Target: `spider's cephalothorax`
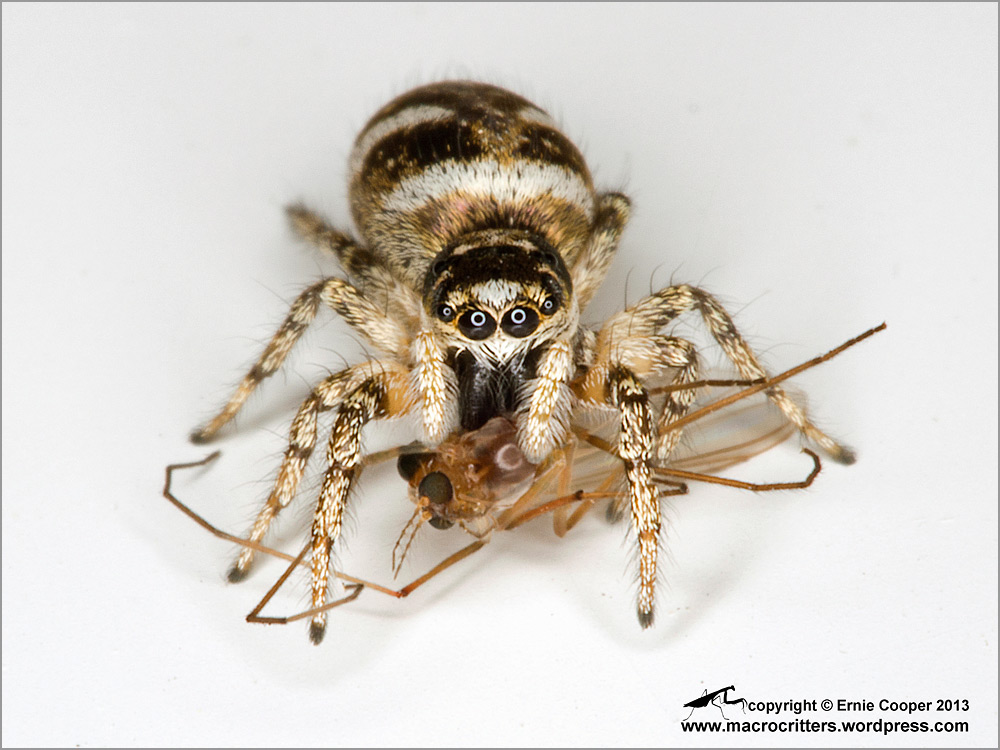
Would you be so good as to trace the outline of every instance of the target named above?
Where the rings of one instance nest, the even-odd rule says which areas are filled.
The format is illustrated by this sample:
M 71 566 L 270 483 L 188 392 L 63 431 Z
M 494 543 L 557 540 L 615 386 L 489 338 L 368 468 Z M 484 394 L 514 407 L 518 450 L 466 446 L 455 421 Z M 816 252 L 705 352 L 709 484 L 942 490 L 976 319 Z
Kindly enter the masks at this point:
M 273 489 L 248 538 L 259 544 L 275 515 L 293 499 L 318 438 L 320 412 L 335 411 L 326 457 L 327 468 L 311 528 L 312 606 L 326 602 L 332 546 L 340 534 L 345 507 L 362 458 L 361 431 L 370 420 L 417 412 L 427 447 L 434 447 L 457 430 L 476 430 L 497 416 L 516 424 L 516 445 L 527 462 L 540 465 L 564 441 L 574 416 L 590 410 L 614 410 L 619 416 L 617 454 L 623 462 L 632 522 L 639 548 L 638 618 L 644 627 L 652 623 L 661 521 L 652 468 L 668 459 L 682 432 L 671 427 L 691 407 L 693 391 L 679 387 L 654 408 L 643 383 L 673 367 L 673 381 L 680 386 L 698 379 L 697 355 L 691 342 L 664 334 L 663 328 L 681 314 L 695 309 L 744 379 L 762 378 L 766 374 L 722 307 L 704 291 L 685 285 L 668 287 L 611 317 L 595 332 L 580 326 L 580 314 L 605 276 L 628 217 L 629 201 L 623 194 L 595 192 L 584 158 L 545 112 L 514 93 L 476 82 L 441 82 L 405 93 L 378 111 L 358 136 L 350 161 L 350 200 L 361 243 L 334 228 L 302 205 L 288 209 L 294 227 L 305 238 L 336 255 L 352 281 L 330 276 L 301 293 L 278 332 L 221 412 L 193 436 L 198 441 L 210 440 L 238 411 L 259 382 L 275 372 L 323 304 L 333 309 L 380 352 L 379 358 L 343 369 L 317 385 L 292 421 L 289 443 Z M 851 454 L 813 426 L 801 409 L 776 385 L 767 394 L 805 435 L 842 461 Z M 231 581 L 244 578 L 254 557 L 248 545 L 230 572 Z M 325 630 L 326 614 L 312 616 L 311 637 L 317 643 Z
M 451 403 L 425 410 L 426 438 L 437 443 L 454 428 L 476 429 L 495 416 L 517 412 L 525 384 L 536 378 L 538 365 L 550 347 L 576 331 L 579 309 L 569 268 L 585 250 L 599 203 L 586 164 L 576 147 L 558 130 L 549 116 L 521 97 L 496 87 L 466 82 L 446 82 L 413 90 L 387 105 L 371 119 L 357 139 L 351 161 L 351 199 L 354 216 L 371 252 L 347 263 L 348 270 L 362 279 L 370 273 L 373 260 L 421 297 L 420 328 L 431 331 L 446 360 L 445 389 L 457 392 L 457 420 Z M 541 459 L 564 432 L 569 400 L 563 393 L 563 401 L 547 420 L 553 427 L 539 425 L 528 449 L 534 459 Z

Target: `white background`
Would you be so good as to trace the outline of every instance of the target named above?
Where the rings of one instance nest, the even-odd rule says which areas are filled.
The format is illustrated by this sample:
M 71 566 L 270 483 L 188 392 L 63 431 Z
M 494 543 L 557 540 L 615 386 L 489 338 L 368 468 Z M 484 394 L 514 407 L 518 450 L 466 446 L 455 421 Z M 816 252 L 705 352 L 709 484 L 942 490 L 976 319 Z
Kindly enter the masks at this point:
M 463 745 L 502 744 L 995 745 L 997 741 L 997 5 L 680 6 L 670 5 L 3 5 L 3 745 Z M 857 466 L 827 468 L 810 490 L 765 496 L 703 485 L 672 503 L 657 627 L 642 633 L 635 622 L 632 544 L 595 514 L 561 542 L 542 520 L 510 534 L 402 603 L 371 593 L 333 615 L 322 647 L 310 646 L 303 625 L 252 627 L 241 620 L 280 570 L 272 563 L 239 587 L 223 581 L 232 550 L 186 519 L 159 496 L 164 464 L 205 455 L 184 436 L 222 403 L 304 284 L 336 269 L 290 237 L 281 207 L 300 198 L 346 227 L 345 162 L 353 136 L 379 105 L 415 84 L 458 75 L 503 83 L 550 109 L 584 150 L 599 185 L 631 193 L 636 211 L 606 286 L 586 317 L 594 322 L 670 279 L 700 283 L 723 298 L 774 371 L 794 365 L 885 319 L 889 331 L 799 379 L 821 424 L 860 450 Z M 242 532 L 268 488 L 294 405 L 323 373 L 364 355 L 345 325 L 329 316 L 312 333 L 286 375 L 268 384 L 221 446 L 222 461 L 179 482 L 181 496 L 224 527 Z M 731 683 L 748 700 L 968 698 L 969 712 L 916 717 L 969 721 L 968 734 L 681 734 L 682 703 Z M 386 581 L 389 550 L 409 512 L 402 483 L 390 469 L 361 483 L 341 561 L 349 571 Z M 743 476 L 785 479 L 802 473 L 803 458 L 783 447 L 741 471 Z M 311 499 L 301 497 L 279 542 L 297 550 Z M 430 563 L 462 539 L 426 531 L 417 558 Z M 815 713 L 809 719 L 908 719 L 900 713 Z M 304 602 L 300 578 L 273 612 L 292 612 Z

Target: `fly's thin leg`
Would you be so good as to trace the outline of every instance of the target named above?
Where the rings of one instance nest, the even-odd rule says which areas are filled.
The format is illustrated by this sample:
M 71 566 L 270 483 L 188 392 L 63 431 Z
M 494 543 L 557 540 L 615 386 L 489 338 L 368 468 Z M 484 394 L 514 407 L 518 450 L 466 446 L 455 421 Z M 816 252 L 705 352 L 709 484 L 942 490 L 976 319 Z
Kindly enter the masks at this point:
M 762 384 L 767 382 L 768 378 L 756 378 L 752 379 L 708 379 L 696 380 L 688 382 L 666 384 L 666 385 L 648 388 L 650 395 L 659 395 L 679 391 L 705 388 L 712 387 L 748 387 Z
M 666 468 L 654 468 L 654 474 L 658 477 L 671 477 L 706 483 L 715 484 L 758 492 L 808 488 L 819 474 L 822 468 L 819 456 L 811 450 L 804 448 L 802 452 L 811 457 L 813 461 L 813 468 L 805 479 L 798 481 L 760 484 L 711 475 Z
M 293 560 L 293 556 L 255 542 L 249 541 L 224 531 L 215 526 L 191 509 L 172 494 L 172 487 L 173 473 L 177 470 L 204 466 L 211 462 L 221 455 L 218 450 L 199 461 L 167 465 L 165 470 L 166 476 L 163 492 L 163 496 L 182 512 L 202 527 L 217 537 L 285 560 Z
M 221 455 L 218 450 L 198 461 L 173 464 L 166 466 L 163 496 L 173 505 L 200 526 L 219 538 L 249 549 L 297 564 L 301 563 L 301 555 L 296 557 L 254 541 L 242 538 L 222 530 L 194 511 L 175 496 L 172 491 L 173 475 L 175 471 L 207 465 Z M 351 584 L 359 584 L 365 587 L 391 595 L 398 596 L 397 592 L 378 584 L 335 571 L 336 577 Z M 364 466 L 374 465 L 399 456 L 402 448 L 393 448 L 370 454 L 364 458 Z
M 613 498 L 621 494 L 617 492 L 590 492 L 579 491 L 551 500 L 522 514 L 510 522 L 504 529 L 510 530 L 518 527 L 538 517 L 557 510 L 570 504 L 580 502 L 588 503 L 591 505 L 602 500 Z
M 405 598 L 418 588 L 452 566 L 483 548 L 488 543 L 483 540 L 477 540 L 450 555 L 425 573 L 400 589 L 394 590 L 344 575 L 337 574 L 345 580 L 355 582 L 357 586 L 348 586 L 352 591 L 348 596 L 286 617 L 267 617 L 259 615 L 263 608 L 273 597 L 298 565 L 303 564 L 310 545 L 306 545 L 297 557 L 291 558 L 291 562 L 282 575 L 247 617 L 247 622 L 270 624 L 281 624 L 322 615 L 329 610 L 353 600 L 359 596 L 362 588 L 370 588 L 396 598 Z M 513 528 L 564 505 L 582 501 L 593 500 L 594 502 L 614 496 L 614 492 L 588 493 L 577 492 L 548 502 L 519 516 L 504 528 Z M 675 491 L 669 494 L 679 494 Z
M 313 610 L 286 617 L 277 617 L 261 616 L 260 612 L 273 597 L 289 577 L 294 569 L 301 563 L 311 545 L 306 544 L 298 555 L 293 559 L 287 568 L 250 613 L 246 617 L 247 623 L 260 624 L 287 624 L 313 615 Z M 331 609 L 354 600 L 359 596 L 364 587 L 360 582 L 346 587 L 351 590 L 350 594 L 327 605 L 324 610 Z
M 299 564 L 303 564 L 304 558 L 309 546 L 305 547 L 298 557 L 294 559 L 281 577 L 247 617 L 247 622 L 271 624 L 282 624 L 303 619 L 324 616 L 327 611 L 353 600 L 359 596 L 362 588 L 370 588 L 398 599 L 405 597 L 443 571 L 481 549 L 487 543 L 481 540 L 472 543 L 454 553 L 426 573 L 398 591 L 358 580 L 357 587 L 347 586 L 354 589 L 348 596 L 286 617 L 261 617 L 259 613 Z M 346 576 L 344 580 L 352 580 Z

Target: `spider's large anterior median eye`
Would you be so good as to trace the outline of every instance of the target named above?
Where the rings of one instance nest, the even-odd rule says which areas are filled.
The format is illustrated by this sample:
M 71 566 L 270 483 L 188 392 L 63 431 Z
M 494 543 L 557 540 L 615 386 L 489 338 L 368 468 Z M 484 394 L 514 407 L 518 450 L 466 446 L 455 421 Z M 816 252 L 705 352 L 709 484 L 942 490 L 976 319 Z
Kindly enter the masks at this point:
M 529 335 L 534 332 L 538 325 L 539 321 L 539 317 L 536 311 L 531 308 L 518 306 L 512 309 L 505 314 L 501 322 L 501 326 L 505 332 L 514 337 L 521 338 Z
M 460 331 L 468 338 L 474 340 L 481 340 L 490 336 L 496 330 L 496 321 L 489 314 L 477 309 L 466 311 L 459 319 L 458 324 Z

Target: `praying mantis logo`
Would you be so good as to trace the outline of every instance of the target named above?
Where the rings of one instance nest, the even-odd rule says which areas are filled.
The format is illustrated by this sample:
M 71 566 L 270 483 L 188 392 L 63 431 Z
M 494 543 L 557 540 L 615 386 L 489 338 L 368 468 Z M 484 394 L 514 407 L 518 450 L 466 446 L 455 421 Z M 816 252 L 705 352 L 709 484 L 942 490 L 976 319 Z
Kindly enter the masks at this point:
M 735 687 L 733 685 L 717 690 L 711 693 L 704 691 L 701 696 L 683 705 L 691 709 L 685 721 L 689 720 L 696 709 L 705 708 L 712 705 L 718 708 L 724 719 L 729 720 L 723 709 L 723 705 L 740 705 L 744 713 L 746 713 L 746 698 L 738 698 L 730 700 L 728 695 L 729 691 L 735 691 Z

